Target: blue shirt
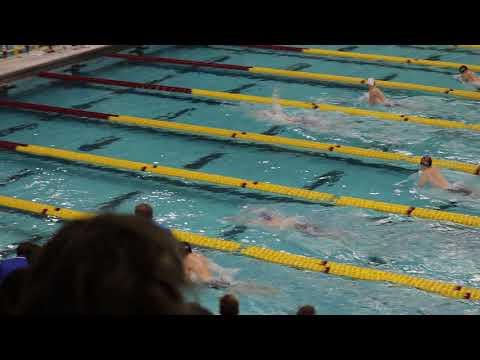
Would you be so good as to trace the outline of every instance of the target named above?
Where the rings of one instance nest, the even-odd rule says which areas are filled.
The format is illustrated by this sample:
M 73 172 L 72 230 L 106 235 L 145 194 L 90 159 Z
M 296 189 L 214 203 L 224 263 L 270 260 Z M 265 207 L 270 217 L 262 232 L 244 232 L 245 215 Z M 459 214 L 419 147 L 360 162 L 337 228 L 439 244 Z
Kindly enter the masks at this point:
M 21 269 L 26 267 L 29 265 L 25 257 L 14 257 L 16 258 L 11 258 L 1 261 L 0 262 L 0 283 L 2 283 L 7 276 L 12 272 L 18 269 Z

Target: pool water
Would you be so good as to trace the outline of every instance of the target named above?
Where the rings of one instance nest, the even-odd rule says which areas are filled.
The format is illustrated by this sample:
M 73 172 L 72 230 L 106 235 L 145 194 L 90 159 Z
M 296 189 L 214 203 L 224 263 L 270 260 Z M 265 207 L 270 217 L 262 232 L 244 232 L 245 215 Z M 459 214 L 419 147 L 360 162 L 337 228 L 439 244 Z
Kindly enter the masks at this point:
M 0 185 L 2 194 L 80 210 L 131 213 L 137 202 L 148 202 L 154 206 L 156 220 L 170 227 L 259 246 L 325 259 L 480 287 L 480 241 L 478 229 L 352 208 L 333 207 L 293 200 L 285 197 L 71 163 L 7 152 L 0 152 Z M 181 168 L 185 166 L 201 171 L 298 187 L 309 186 L 324 174 L 336 174 L 330 179 L 315 189 L 326 192 L 476 215 L 480 215 L 479 202 L 429 189 L 417 189 L 417 167 L 413 165 L 331 155 L 111 124 L 68 117 L 0 108 L 0 139 L 41 145 Z M 261 133 L 270 130 L 282 136 L 414 154 L 425 154 L 477 164 L 480 153 L 480 134 L 472 132 L 297 109 L 283 109 L 291 115 L 303 115 L 317 119 L 321 126 L 308 129 L 284 125 L 257 115 L 268 107 L 145 90 L 126 89 L 100 85 L 66 83 L 40 78 L 19 80 L 9 96 L 15 100 L 118 114 L 122 114 Z M 242 314 L 292 314 L 300 304 L 313 304 L 320 314 L 479 314 L 480 308 L 476 303 L 445 298 L 438 295 L 386 283 L 361 281 L 283 267 L 238 255 L 203 249 L 198 250 L 226 269 L 238 269 L 234 279 L 269 290 L 239 293 Z M 270 96 L 275 92 L 282 98 L 369 108 L 361 98 L 365 90 L 358 87 L 261 76 L 251 74 L 158 64 L 130 63 L 122 60 L 99 57 L 86 62 L 80 74 L 98 77 L 222 91 L 237 90 L 244 94 Z M 149 46 L 144 54 L 176 58 L 281 68 L 301 68 L 305 71 L 380 79 L 456 88 L 468 88 L 453 78 L 454 70 L 329 58 L 228 46 L 158 46 Z M 384 89 L 386 96 L 406 104 L 423 116 L 478 123 L 478 102 L 418 92 Z M 15 244 L 29 239 L 43 244 L 62 222 L 3 209 L 0 221 L 0 249 L 6 258 Z M 225 218 L 246 214 L 261 207 L 290 216 L 301 216 L 328 229 L 331 235 L 313 239 L 293 232 L 261 228 L 251 225 L 241 228 Z M 395 46 L 357 46 L 351 51 L 423 58 L 436 55 L 438 60 L 477 64 L 480 57 L 473 51 L 448 51 Z M 189 294 L 216 313 L 217 302 L 224 290 L 204 289 Z M 472 175 L 445 170 L 446 178 L 480 188 L 479 180 Z M 329 45 L 324 48 L 339 49 L 350 45 Z M 54 71 L 61 73 L 67 68 L 59 68 Z

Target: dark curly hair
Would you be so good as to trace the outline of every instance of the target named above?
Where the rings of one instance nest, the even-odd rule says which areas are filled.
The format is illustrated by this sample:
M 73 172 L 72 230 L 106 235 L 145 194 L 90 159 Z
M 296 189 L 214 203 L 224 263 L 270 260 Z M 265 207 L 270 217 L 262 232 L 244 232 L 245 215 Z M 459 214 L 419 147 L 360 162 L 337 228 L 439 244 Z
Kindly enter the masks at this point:
M 159 227 L 147 219 L 137 216 L 124 216 L 107 214 L 84 220 L 77 220 L 64 225 L 44 247 L 41 255 L 31 268 L 28 280 L 28 285 L 18 305 L 21 314 L 60 315 L 107 314 L 181 314 L 187 311 L 183 301 L 182 288 L 186 285 L 181 256 L 181 247 L 170 232 Z

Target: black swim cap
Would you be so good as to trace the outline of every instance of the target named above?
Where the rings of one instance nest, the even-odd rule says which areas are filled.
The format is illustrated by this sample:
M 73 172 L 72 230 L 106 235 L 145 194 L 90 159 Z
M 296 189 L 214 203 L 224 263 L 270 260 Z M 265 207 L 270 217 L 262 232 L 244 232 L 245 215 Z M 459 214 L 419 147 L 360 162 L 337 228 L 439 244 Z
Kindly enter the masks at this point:
M 463 74 L 467 69 L 468 71 L 468 67 L 464 65 L 463 65 L 459 68 L 459 72 Z
M 186 242 L 182 242 L 182 244 L 184 247 L 184 249 L 187 254 L 192 253 L 192 249 L 190 244 Z
M 432 158 L 430 156 L 426 155 L 421 158 L 420 165 L 427 167 L 431 167 L 432 165 Z
M 267 221 L 269 221 L 273 220 L 273 217 L 271 215 L 264 211 L 263 211 L 259 214 L 261 218 Z

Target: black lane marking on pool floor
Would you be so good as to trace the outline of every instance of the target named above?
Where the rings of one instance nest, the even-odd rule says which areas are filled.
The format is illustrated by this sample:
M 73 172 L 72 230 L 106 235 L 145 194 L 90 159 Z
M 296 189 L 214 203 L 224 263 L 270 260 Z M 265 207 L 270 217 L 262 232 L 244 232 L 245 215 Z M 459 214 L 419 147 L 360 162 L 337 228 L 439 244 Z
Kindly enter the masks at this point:
M 297 63 L 299 64 L 294 64 L 286 67 L 285 70 L 292 71 L 298 71 L 306 69 L 311 67 L 313 65 L 306 63 Z
M 1 130 L 0 131 L 0 137 L 6 136 L 17 132 L 29 129 L 35 129 L 39 126 L 38 125 L 37 123 L 31 123 L 29 124 L 23 124 L 11 127 Z
M 427 60 L 437 61 L 441 59 L 442 55 L 432 55 L 424 59 Z
M 227 55 L 223 55 L 225 56 L 221 56 L 210 58 L 212 59 L 205 60 L 205 62 L 214 63 L 221 63 L 230 59 L 231 57 Z
M 446 210 L 450 209 L 455 208 L 457 207 L 457 203 L 454 201 L 450 201 L 450 203 L 448 204 L 441 205 L 437 207 L 440 210 Z
M 170 74 L 168 75 L 167 75 L 157 80 L 155 80 L 155 83 L 160 83 L 166 80 L 168 80 L 175 77 L 175 75 L 174 74 Z
M 134 49 L 127 52 L 130 54 L 143 55 L 145 50 L 147 50 L 151 48 L 148 46 L 139 46 Z
M 309 190 L 314 190 L 319 187 L 325 184 L 327 184 L 327 186 L 333 186 L 336 182 L 340 181 L 345 174 L 345 172 L 343 171 L 333 170 L 335 171 L 330 171 L 326 173 L 316 177 L 311 183 L 304 186 L 303 187 L 304 189 Z
M 124 194 L 120 195 L 116 197 L 111 200 L 101 203 L 98 207 L 100 211 L 111 211 L 116 209 L 117 208 L 126 201 L 131 199 L 138 195 L 142 194 L 142 191 L 134 191 Z
M 343 47 L 338 49 L 337 51 L 344 51 L 342 52 L 348 51 L 346 52 L 354 50 L 358 48 L 358 46 L 346 46 L 348 47 Z
M 184 166 L 183 167 L 183 168 L 188 169 L 192 169 L 197 170 L 202 168 L 212 161 L 213 161 L 222 157 L 227 154 L 223 153 L 213 153 L 202 157 L 195 161 Z
M 119 140 L 121 140 L 121 138 L 111 136 L 109 137 L 105 137 L 98 139 L 95 143 L 91 144 L 86 144 L 79 146 L 78 150 L 88 152 L 93 150 L 97 150 L 105 147 Z
M 18 172 L 18 173 L 5 178 L 2 180 L 0 180 L 0 186 L 5 186 L 11 183 L 13 183 L 19 180 L 30 176 L 38 173 L 39 172 L 34 170 L 28 169 L 23 169 Z
M 43 117 L 38 118 L 39 121 L 42 121 L 47 122 L 62 117 L 68 117 L 67 115 L 59 113 L 36 113 L 39 114 Z M 34 114 L 30 111 L 27 111 L 31 114 Z M 18 110 L 21 111 L 23 110 Z M 74 118 L 73 116 L 72 119 Z
M 82 74 L 80 70 L 81 69 L 88 66 L 87 64 L 74 64 L 72 65 L 66 69 L 63 70 L 64 73 L 70 73 L 73 75 L 80 75 Z
M 184 66 L 186 65 L 181 65 L 181 68 L 178 68 L 177 73 L 180 74 L 192 73 L 192 72 L 196 73 L 200 67 L 201 66 L 195 65 L 190 65 Z M 230 56 L 226 56 L 225 55 L 221 56 L 218 56 L 204 60 L 202 60 L 203 62 L 214 63 L 220 63 L 230 59 Z
M 153 80 L 144 83 L 151 85 L 160 83 L 166 80 L 168 80 L 174 78 L 178 73 L 179 72 L 175 71 L 175 74 L 171 74 L 163 76 L 162 78 Z M 132 88 L 121 88 L 110 92 L 113 94 L 123 94 L 134 93 L 136 89 Z
M 94 100 L 84 103 L 71 106 L 72 108 L 76 109 L 80 109 L 85 110 L 83 109 L 88 109 L 97 104 L 106 100 L 108 100 L 112 98 L 113 97 L 108 96 L 106 97 L 104 97 Z
M 390 81 L 399 76 L 398 75 L 397 73 L 393 73 L 395 74 L 391 74 L 384 77 L 379 80 L 383 81 Z
M 187 108 L 185 109 L 184 109 L 172 114 L 173 113 L 170 113 L 166 114 L 168 115 L 155 117 L 155 119 L 159 119 L 164 118 L 169 120 L 173 120 L 176 119 L 181 116 L 188 113 L 188 114 L 196 110 L 196 108 Z
M 277 135 L 283 131 L 286 127 L 285 125 L 275 125 L 273 126 L 261 134 L 266 135 Z
M 398 65 L 373 61 L 369 62 L 368 61 L 348 60 L 340 59 L 336 58 L 334 59 L 325 57 L 317 56 L 312 56 L 300 53 L 280 53 L 273 51 L 259 51 L 258 49 L 247 48 L 241 50 L 242 52 L 246 52 L 254 54 L 273 55 L 283 57 L 291 57 L 303 59 L 314 59 L 318 60 L 321 58 L 322 61 L 330 62 L 334 62 L 348 64 L 352 64 L 365 65 L 365 63 L 381 67 L 386 67 L 407 70 L 416 70 L 436 73 L 448 75 L 453 75 L 457 73 L 455 72 L 444 71 L 440 70 L 431 68 L 425 68 L 418 66 L 405 64 L 405 66 Z M 225 48 L 211 47 L 213 49 L 219 49 L 229 51 L 238 51 L 229 48 Z
M 234 93 L 237 94 L 244 90 L 254 87 L 258 84 L 256 83 L 248 83 L 250 84 L 245 84 L 230 90 L 226 90 L 226 92 L 230 93 Z
M 367 260 L 375 266 L 381 265 L 385 265 L 388 263 L 385 260 L 377 256 L 369 256 Z
M 233 229 L 227 230 L 225 230 L 220 236 L 220 238 L 227 239 L 234 239 L 236 236 L 241 234 L 245 232 L 248 228 L 247 226 L 243 225 L 237 225 L 232 228 Z
M 380 216 L 370 217 L 366 217 L 366 220 L 369 221 L 374 222 L 382 220 L 385 220 L 389 218 L 391 216 L 387 215 L 389 216 Z

